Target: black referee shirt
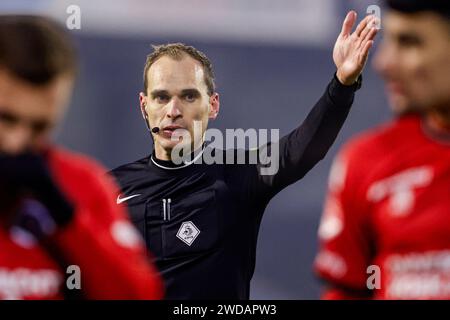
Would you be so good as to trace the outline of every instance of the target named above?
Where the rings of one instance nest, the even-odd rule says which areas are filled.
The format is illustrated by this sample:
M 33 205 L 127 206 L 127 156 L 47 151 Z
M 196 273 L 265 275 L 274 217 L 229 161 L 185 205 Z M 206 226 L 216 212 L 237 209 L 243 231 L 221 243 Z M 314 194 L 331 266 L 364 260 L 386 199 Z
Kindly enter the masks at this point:
M 261 164 L 193 164 L 177 167 L 172 163 L 155 159 L 154 154 L 145 158 L 119 167 L 111 171 L 122 189 L 117 201 L 126 203 L 132 220 L 145 239 L 147 247 L 166 283 L 166 299 L 248 299 L 250 283 L 254 271 L 257 239 L 261 220 L 269 200 L 282 189 L 300 179 L 319 161 L 324 157 L 334 141 L 347 116 L 354 97 L 355 87 L 342 86 L 334 76 L 323 95 L 300 126 L 279 140 L 279 171 L 273 175 L 261 175 Z M 244 152 L 248 157 L 250 151 L 229 150 L 225 151 L 216 149 L 211 152 Z M 270 143 L 265 146 L 270 150 L 276 144 Z

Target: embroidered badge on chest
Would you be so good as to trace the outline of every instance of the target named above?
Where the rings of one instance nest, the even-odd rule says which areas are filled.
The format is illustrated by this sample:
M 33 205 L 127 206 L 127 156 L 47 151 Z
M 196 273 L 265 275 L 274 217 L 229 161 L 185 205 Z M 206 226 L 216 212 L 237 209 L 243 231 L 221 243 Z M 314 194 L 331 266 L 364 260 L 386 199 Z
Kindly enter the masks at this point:
M 200 233 L 200 230 L 196 227 L 194 223 L 190 221 L 187 221 L 182 223 L 180 228 L 177 233 L 178 238 L 189 246 L 191 246 Z

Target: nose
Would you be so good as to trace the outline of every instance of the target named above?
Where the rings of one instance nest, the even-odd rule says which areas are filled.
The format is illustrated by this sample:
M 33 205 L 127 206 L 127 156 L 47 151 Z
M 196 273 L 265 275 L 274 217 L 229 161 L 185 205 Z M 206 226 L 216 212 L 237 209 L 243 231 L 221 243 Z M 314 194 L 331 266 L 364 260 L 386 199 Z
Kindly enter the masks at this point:
M 2 136 L 1 147 L 2 151 L 8 154 L 15 155 L 25 151 L 30 147 L 32 138 L 32 134 L 31 129 L 26 126 L 19 125 L 12 128 L 10 128 L 3 133 Z
M 167 113 L 167 117 L 171 118 L 173 120 L 177 119 L 177 118 L 182 116 L 181 108 L 180 103 L 177 97 L 174 97 L 170 102 L 167 107 L 168 107 Z

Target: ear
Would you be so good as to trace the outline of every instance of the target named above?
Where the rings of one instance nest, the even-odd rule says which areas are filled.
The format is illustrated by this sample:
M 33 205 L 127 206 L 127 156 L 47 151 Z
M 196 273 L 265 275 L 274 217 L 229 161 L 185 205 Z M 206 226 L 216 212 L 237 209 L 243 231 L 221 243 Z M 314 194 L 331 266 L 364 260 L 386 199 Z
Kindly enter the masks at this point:
M 209 99 L 210 108 L 209 113 L 209 119 L 215 120 L 217 118 L 220 108 L 220 101 L 219 94 L 215 92 L 215 93 L 212 94 Z
M 146 109 L 147 103 L 147 97 L 144 92 L 140 92 L 139 94 L 139 98 L 140 106 L 141 113 L 144 119 L 147 121 L 147 113 L 145 107 Z

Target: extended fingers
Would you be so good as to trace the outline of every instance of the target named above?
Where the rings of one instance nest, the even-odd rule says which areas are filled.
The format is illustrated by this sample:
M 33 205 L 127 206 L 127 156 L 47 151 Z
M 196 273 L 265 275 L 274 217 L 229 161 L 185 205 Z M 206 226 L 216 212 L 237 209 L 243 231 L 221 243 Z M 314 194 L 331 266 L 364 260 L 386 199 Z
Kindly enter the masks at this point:
M 378 29 L 376 27 L 372 27 L 372 28 L 365 37 L 363 41 L 363 42 L 367 42 L 368 41 L 373 40 L 378 32 Z
M 358 47 L 360 47 L 364 46 L 367 41 L 372 40 L 373 40 L 378 30 L 376 27 L 376 21 L 377 21 L 375 17 L 371 18 L 373 19 L 370 19 L 365 28 L 358 39 Z
M 344 20 L 341 31 L 341 35 L 345 36 L 350 34 L 353 27 L 356 21 L 356 19 L 357 15 L 355 11 L 350 11 Z
M 364 45 L 361 52 L 360 51 L 359 59 L 359 63 L 360 65 L 364 65 L 367 60 L 370 49 L 373 45 L 374 41 L 372 40 L 368 40 Z
M 375 17 L 372 15 L 368 15 L 359 23 L 355 31 L 356 36 L 360 37 L 362 33 L 366 28 L 369 24 L 369 28 L 371 27 L 370 24 L 371 24 L 370 21 Z

